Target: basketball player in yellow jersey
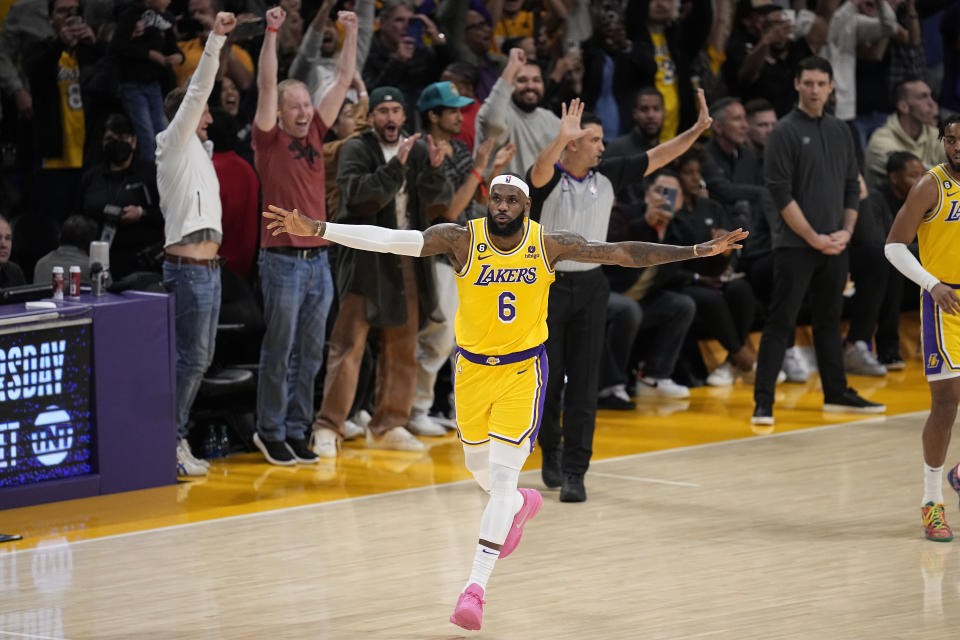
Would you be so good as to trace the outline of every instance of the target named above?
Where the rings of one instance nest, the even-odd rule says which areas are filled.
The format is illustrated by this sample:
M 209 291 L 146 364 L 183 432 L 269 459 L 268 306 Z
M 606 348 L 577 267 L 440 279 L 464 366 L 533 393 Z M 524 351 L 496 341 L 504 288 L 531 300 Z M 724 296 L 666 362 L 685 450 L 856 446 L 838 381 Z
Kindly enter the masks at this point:
M 953 539 L 952 531 L 945 521 L 942 488 L 942 472 L 960 397 L 960 299 L 956 291 L 960 286 L 960 145 L 960 115 L 953 115 L 946 120 L 939 132 L 948 161 L 929 170 L 910 191 L 891 228 L 885 248 L 886 256 L 894 266 L 923 289 L 921 307 L 921 332 L 926 374 L 931 392 L 931 409 L 922 434 L 924 462 L 924 494 L 922 500 L 922 515 L 926 538 L 934 541 L 947 542 Z M 955 465 L 948 473 L 948 482 L 960 494 L 959 470 Z M 906 246 L 916 236 L 919 242 L 920 262 L 911 254 Z
M 469 580 L 449 620 L 470 631 L 480 629 L 484 589 L 497 559 L 509 555 L 519 543 L 524 523 L 538 513 L 543 499 L 535 489 L 517 489 L 519 473 L 536 440 L 542 413 L 548 365 L 544 348 L 548 294 L 555 264 L 561 260 L 640 267 L 718 254 L 737 247 L 748 234 L 740 229 L 704 244 L 684 247 L 638 242 L 605 243 L 588 241 L 572 233 L 545 233 L 530 217 L 529 187 L 517 176 L 501 175 L 491 181 L 487 216 L 464 225 L 437 224 L 424 231 L 393 230 L 380 227 L 319 222 L 271 205 L 263 215 L 272 220 L 266 227 L 275 234 L 317 235 L 352 248 L 417 256 L 447 255 L 457 273 L 459 305 L 455 323 L 458 346 L 455 361 L 455 392 L 458 426 L 467 468 L 490 497 L 482 516 L 479 539 Z

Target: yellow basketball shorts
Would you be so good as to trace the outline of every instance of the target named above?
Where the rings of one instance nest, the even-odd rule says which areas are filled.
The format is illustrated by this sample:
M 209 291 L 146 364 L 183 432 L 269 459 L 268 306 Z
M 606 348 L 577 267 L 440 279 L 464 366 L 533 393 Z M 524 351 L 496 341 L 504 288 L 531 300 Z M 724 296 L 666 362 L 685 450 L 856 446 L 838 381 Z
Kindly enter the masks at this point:
M 923 290 L 921 304 L 921 333 L 925 364 L 925 373 L 928 380 L 933 381 L 960 376 L 960 317 L 944 313 L 934 301 L 930 293 Z M 960 288 L 958 285 L 948 285 L 956 289 Z
M 486 356 L 472 353 L 457 347 L 454 363 L 454 392 L 459 436 L 465 446 L 478 446 L 489 442 L 491 438 L 517 447 L 527 447 L 532 452 L 542 420 L 548 372 L 547 354 L 544 345 L 502 356 Z

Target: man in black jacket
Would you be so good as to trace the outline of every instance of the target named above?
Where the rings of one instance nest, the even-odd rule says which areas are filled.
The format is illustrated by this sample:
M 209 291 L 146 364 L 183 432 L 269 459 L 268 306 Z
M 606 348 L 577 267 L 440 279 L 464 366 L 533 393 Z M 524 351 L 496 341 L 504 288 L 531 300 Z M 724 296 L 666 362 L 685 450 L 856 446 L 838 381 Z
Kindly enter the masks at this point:
M 847 386 L 840 329 L 843 293 L 849 266 L 848 246 L 855 226 L 860 193 L 854 143 L 847 125 L 824 112 L 825 103 L 834 87 L 832 68 L 826 59 L 811 56 L 800 63 L 794 84 L 799 94 L 799 106 L 779 122 L 768 140 L 764 164 L 766 181 L 780 215 L 773 228 L 774 288 L 770 312 L 764 328 L 759 350 L 754 393 L 755 408 L 751 422 L 755 425 L 774 425 L 773 408 L 775 384 L 804 296 L 810 291 L 814 342 L 823 390 L 825 411 L 868 413 L 883 413 L 884 405 L 867 401 Z
M 417 376 L 416 349 L 419 321 L 433 313 L 437 303 L 432 260 L 414 260 L 408 257 L 359 251 L 340 246 L 337 251 L 335 271 L 340 307 L 330 339 L 322 406 L 314 423 L 314 429 L 329 429 L 343 437 L 345 421 L 353 403 L 360 363 L 370 328 L 380 329 L 382 341 L 378 360 L 374 414 L 368 426 L 367 447 L 419 451 L 424 447 L 405 427 L 413 404 Z M 453 191 L 440 169 L 445 154 L 428 135 L 427 143 L 415 144 L 421 135 L 403 135 L 405 97 L 395 87 L 379 87 L 370 94 L 370 117 L 372 129 L 347 141 L 340 150 L 337 181 L 341 195 L 336 221 L 341 223 L 372 224 L 393 229 L 424 229 L 449 206 Z
M 118 280 L 135 271 L 161 271 L 159 257 L 163 251 L 163 218 L 160 211 L 155 162 L 144 162 L 135 156 L 139 141 L 128 118 L 121 114 L 113 114 L 107 120 L 102 146 L 105 160 L 85 170 L 80 186 L 80 211 L 100 224 L 100 239 L 110 242 L 110 267 L 113 278 Z
M 72 211 L 62 203 L 74 201 L 83 165 L 88 116 L 84 108 L 85 99 L 84 84 L 90 70 L 102 55 L 96 46 L 95 36 L 90 26 L 83 21 L 80 0 L 53 0 L 48 4 L 51 25 L 56 36 L 38 46 L 25 61 L 26 74 L 30 81 L 33 101 L 37 153 L 42 160 L 38 188 L 38 203 L 42 212 L 54 219 L 63 220 Z

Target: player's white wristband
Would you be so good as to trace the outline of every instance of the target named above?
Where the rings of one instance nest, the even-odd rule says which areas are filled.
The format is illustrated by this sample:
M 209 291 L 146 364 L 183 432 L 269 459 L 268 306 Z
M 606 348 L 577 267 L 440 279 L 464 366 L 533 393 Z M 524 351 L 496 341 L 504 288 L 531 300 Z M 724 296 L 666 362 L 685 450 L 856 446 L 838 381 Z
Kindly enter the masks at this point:
M 905 276 L 927 291 L 931 291 L 940 281 L 926 270 L 910 251 L 904 243 L 887 243 L 885 247 L 885 255 L 889 261 L 894 266 Z
M 366 225 L 340 224 L 327 222 L 325 226 L 323 237 L 331 241 L 354 249 L 419 257 L 423 246 L 423 235 L 420 231 L 412 230 L 394 230 L 376 226 Z

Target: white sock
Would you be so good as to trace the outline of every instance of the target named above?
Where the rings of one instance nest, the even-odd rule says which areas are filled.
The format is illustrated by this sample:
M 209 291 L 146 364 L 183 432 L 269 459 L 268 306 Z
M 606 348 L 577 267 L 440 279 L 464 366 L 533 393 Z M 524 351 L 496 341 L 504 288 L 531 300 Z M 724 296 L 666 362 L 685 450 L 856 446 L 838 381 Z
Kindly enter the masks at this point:
M 465 585 L 464 590 L 471 584 L 475 583 L 485 590 L 487 584 L 500 553 L 499 550 L 492 549 L 481 544 L 478 544 L 475 554 L 472 570 L 467 585 Z
M 935 504 L 944 502 L 942 487 L 942 482 L 943 466 L 934 468 L 924 463 L 924 494 L 922 500 L 922 507 L 931 502 Z

